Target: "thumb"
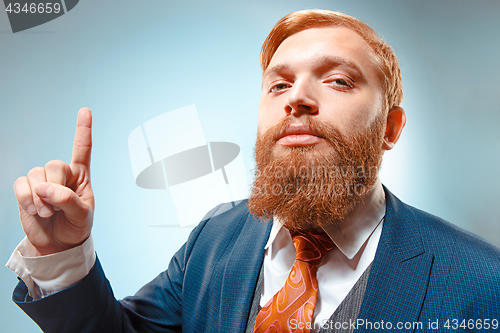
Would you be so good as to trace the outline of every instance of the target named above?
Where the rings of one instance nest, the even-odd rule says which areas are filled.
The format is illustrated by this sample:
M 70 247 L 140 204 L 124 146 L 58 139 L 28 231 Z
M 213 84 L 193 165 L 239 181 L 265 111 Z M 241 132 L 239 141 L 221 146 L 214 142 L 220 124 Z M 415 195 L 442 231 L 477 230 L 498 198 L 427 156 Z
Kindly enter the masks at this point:
M 57 184 L 42 182 L 35 187 L 35 193 L 45 202 L 61 209 L 64 213 L 67 219 L 76 226 L 84 226 L 91 217 L 92 213 L 91 207 L 86 203 L 68 187 Z

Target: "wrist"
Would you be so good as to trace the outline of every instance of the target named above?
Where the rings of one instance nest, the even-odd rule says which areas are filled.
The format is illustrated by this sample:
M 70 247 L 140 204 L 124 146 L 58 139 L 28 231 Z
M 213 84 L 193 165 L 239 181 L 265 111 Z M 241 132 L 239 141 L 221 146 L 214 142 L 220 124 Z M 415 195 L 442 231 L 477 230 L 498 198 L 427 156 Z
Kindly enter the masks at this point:
M 23 251 L 25 253 L 24 256 L 31 257 L 37 257 L 46 256 L 66 251 L 79 246 L 83 244 L 89 238 L 90 234 L 84 237 L 80 242 L 72 244 L 67 244 L 59 243 L 54 241 L 49 244 L 45 245 L 38 244 L 35 246 L 28 238 Z

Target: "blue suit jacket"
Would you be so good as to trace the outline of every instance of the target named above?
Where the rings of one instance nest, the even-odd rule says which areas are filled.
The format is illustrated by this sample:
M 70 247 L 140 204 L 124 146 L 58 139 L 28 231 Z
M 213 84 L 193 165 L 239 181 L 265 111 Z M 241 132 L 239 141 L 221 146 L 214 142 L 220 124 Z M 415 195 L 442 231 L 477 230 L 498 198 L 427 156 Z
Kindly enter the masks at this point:
M 28 301 L 26 286 L 21 281 L 14 291 L 13 300 L 47 332 L 186 332 L 244 332 L 264 254 L 264 247 L 269 236 L 271 223 L 258 220 L 250 215 L 243 200 L 233 208 L 230 204 L 221 205 L 210 212 L 191 234 L 188 240 L 174 256 L 167 270 L 141 289 L 135 296 L 116 301 L 98 260 L 87 277 L 72 287 L 40 300 L 32 302 Z M 414 327 L 397 332 L 421 332 L 464 331 L 463 320 L 475 331 L 493 332 L 494 319 L 500 320 L 500 250 L 477 236 L 464 231 L 436 217 L 404 204 L 386 190 L 387 207 L 384 225 L 358 318 L 357 332 L 370 331 L 370 325 L 393 325 L 394 330 L 398 322 Z M 490 325 L 490 330 L 478 329 L 479 322 Z M 429 323 L 435 324 L 437 319 L 440 329 L 429 329 Z M 447 319 L 450 329 L 444 329 Z

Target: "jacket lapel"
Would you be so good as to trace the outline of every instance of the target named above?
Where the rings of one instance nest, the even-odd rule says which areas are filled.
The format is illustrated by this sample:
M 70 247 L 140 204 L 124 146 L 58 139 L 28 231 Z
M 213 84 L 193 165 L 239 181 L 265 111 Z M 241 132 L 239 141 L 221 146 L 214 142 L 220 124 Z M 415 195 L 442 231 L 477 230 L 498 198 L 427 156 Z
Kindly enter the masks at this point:
M 431 269 L 433 262 L 433 255 L 425 252 L 422 242 L 418 222 L 410 209 L 395 197 L 384 187 L 387 202 L 386 213 L 381 237 L 373 263 L 364 298 L 358 317 L 358 332 L 376 330 L 378 328 L 368 325 L 381 325 L 382 319 L 387 325 L 388 321 L 393 325 L 392 329 L 396 330 L 397 322 L 408 323 L 418 322 L 422 306 L 426 293 Z M 412 332 L 415 328 L 411 328 L 401 331 Z M 422 323 L 424 327 L 428 324 Z
M 230 251 L 228 260 L 225 266 L 222 284 L 220 311 L 218 326 L 218 332 L 245 332 L 248 317 L 254 294 L 255 288 L 260 272 L 265 252 L 264 248 L 269 236 L 273 224 L 268 221 L 263 221 L 256 219 L 253 215 L 249 214 L 240 233 Z
M 356 332 L 379 330 L 376 325 L 391 323 L 395 331 L 397 322 L 410 323 L 418 322 L 422 306 L 426 293 L 433 261 L 433 255 L 425 251 L 422 243 L 418 222 L 411 210 L 384 187 L 387 205 L 383 229 L 371 271 L 362 305 L 358 317 Z M 268 239 L 272 224 L 268 221 L 261 221 L 249 214 L 229 251 L 223 277 L 218 324 L 218 332 L 245 332 L 248 316 L 264 255 L 264 247 Z M 413 328 L 399 331 L 414 331 Z M 421 323 L 425 327 L 428 323 Z

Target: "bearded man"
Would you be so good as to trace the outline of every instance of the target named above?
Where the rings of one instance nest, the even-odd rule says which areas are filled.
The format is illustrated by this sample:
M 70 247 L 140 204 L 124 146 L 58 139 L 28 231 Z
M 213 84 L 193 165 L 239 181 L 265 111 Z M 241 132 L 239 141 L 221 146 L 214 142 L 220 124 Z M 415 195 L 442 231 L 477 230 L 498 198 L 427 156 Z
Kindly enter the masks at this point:
M 399 65 L 392 49 L 365 24 L 354 18 L 337 12 L 309 10 L 288 14 L 276 24 L 264 43 L 261 54 L 263 74 L 256 149 L 257 172 L 249 201 L 219 205 L 213 209 L 194 230 L 185 244 L 174 256 L 167 270 L 132 296 L 120 301 L 115 299 L 94 251 L 90 234 L 94 204 L 90 180 L 91 114 L 87 108 L 80 109 L 71 165 L 57 160 L 50 162 L 43 168 L 35 168 L 14 183 L 26 237 L 17 248 L 8 264 L 22 279 L 14 292 L 13 300 L 47 332 L 342 332 L 382 330 L 419 331 L 436 330 L 498 330 L 500 307 L 500 252 L 497 247 L 438 218 L 402 203 L 381 184 L 378 175 L 383 152 L 394 147 L 407 120 L 401 107 L 402 89 Z

